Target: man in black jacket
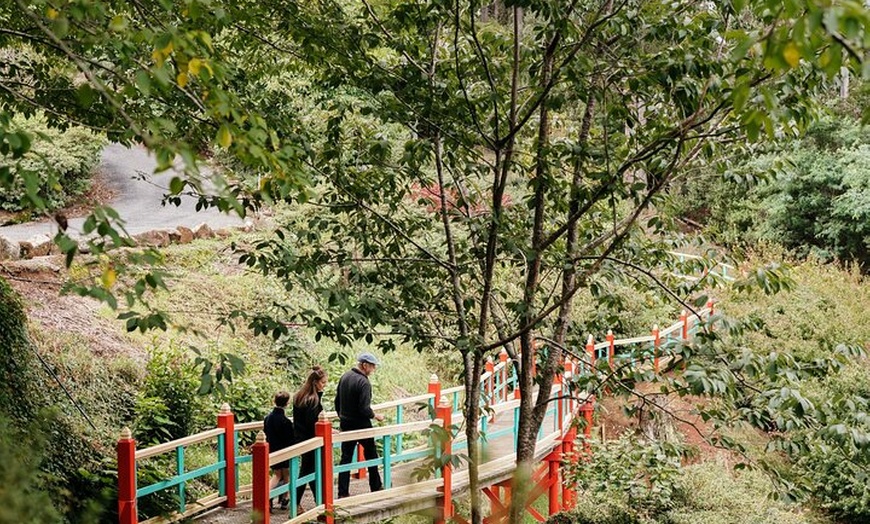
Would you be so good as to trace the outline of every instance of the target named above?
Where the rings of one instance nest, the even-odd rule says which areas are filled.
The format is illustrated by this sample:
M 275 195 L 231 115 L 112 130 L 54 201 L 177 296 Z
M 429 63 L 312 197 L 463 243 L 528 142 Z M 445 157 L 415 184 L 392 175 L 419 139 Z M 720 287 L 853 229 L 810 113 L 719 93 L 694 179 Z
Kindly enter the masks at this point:
M 371 353 L 362 353 L 358 359 L 358 366 L 345 373 L 339 381 L 335 403 L 335 407 L 340 419 L 340 427 L 342 431 L 349 431 L 372 428 L 372 419 L 384 421 L 383 415 L 374 413 L 371 408 L 372 388 L 368 378 L 375 370 L 378 364 L 377 359 Z M 374 438 L 346 441 L 341 443 L 341 465 L 350 464 L 354 451 L 359 443 L 363 446 L 364 460 L 378 459 L 378 454 Z M 338 498 L 349 497 L 350 471 L 339 472 L 338 485 Z M 377 466 L 370 466 L 368 470 L 369 484 L 372 492 L 382 490 L 381 478 Z

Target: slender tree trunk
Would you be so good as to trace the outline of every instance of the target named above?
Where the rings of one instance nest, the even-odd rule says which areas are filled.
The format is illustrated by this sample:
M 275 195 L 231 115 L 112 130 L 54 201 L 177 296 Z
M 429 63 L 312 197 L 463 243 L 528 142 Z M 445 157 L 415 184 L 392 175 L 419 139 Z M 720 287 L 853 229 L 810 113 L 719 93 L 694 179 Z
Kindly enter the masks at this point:
M 521 337 L 521 399 L 517 456 L 517 466 L 510 510 L 510 523 L 521 523 L 528 492 L 531 488 L 532 467 L 536 444 L 536 435 L 539 424 L 535 424 L 534 409 L 534 377 L 532 373 L 535 358 L 532 331 L 528 330 Z M 528 325 L 535 317 L 535 303 L 539 282 L 542 259 L 541 245 L 544 238 L 544 230 L 543 226 L 547 192 L 549 184 L 547 158 L 550 135 L 548 96 L 541 102 L 536 151 L 536 173 L 533 181 L 535 188 L 533 200 L 534 210 L 533 226 L 531 242 L 532 254 L 527 263 L 523 302 L 525 307 L 521 316 L 521 325 Z M 555 45 L 549 45 L 544 58 L 540 80 L 542 88 L 549 83 L 552 72 Z
M 575 285 L 576 267 L 577 263 L 574 259 L 577 255 L 578 248 L 577 243 L 577 221 L 571 219 L 580 209 L 579 195 L 582 178 L 582 156 L 578 156 L 575 162 L 570 193 L 570 198 L 568 214 L 568 228 L 566 232 L 566 256 L 564 264 L 561 295 L 564 297 L 571 296 L 561 304 L 553 336 L 555 342 L 563 347 L 568 330 L 573 302 L 573 297 L 571 293 Z M 581 155 L 586 143 L 591 124 L 596 99 L 590 97 L 587 101 L 578 139 L 578 144 Z M 553 359 L 555 364 L 559 359 Z

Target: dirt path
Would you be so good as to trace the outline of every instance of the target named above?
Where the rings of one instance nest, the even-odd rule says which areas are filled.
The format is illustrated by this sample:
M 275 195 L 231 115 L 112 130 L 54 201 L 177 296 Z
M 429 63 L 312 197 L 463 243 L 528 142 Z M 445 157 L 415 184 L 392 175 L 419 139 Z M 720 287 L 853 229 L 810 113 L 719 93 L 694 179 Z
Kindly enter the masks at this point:
M 199 212 L 195 211 L 196 199 L 183 196 L 181 206 L 162 206 L 161 202 L 172 177 L 179 173 L 173 169 L 159 174 L 153 174 L 156 162 L 144 147 L 134 146 L 130 148 L 113 143 L 104 149 L 99 170 L 105 175 L 105 182 L 114 197 L 108 204 L 114 208 L 125 221 L 127 232 L 132 235 L 155 229 L 173 229 L 178 226 L 193 227 L 204 222 L 215 229 L 241 224 L 242 220 L 234 215 L 225 215 L 214 209 Z M 54 235 L 57 230 L 56 224 L 48 220 L 0 227 L 0 235 L 12 241 L 22 241 L 39 234 Z M 80 235 L 84 218 L 70 218 L 69 225 L 74 237 Z

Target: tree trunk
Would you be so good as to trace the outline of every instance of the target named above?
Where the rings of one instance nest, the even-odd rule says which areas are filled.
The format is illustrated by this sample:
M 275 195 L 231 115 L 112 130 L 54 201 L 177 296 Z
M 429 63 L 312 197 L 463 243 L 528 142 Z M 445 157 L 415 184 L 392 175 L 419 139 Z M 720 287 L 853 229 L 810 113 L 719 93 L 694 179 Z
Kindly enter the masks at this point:
M 536 445 L 536 435 L 541 421 L 536 421 L 534 405 L 534 377 L 533 372 L 535 356 L 532 331 L 528 329 L 520 338 L 522 352 L 520 380 L 521 399 L 517 446 L 517 463 L 510 509 L 510 523 L 521 524 L 528 493 L 532 486 L 530 482 Z M 533 202 L 534 208 L 533 228 L 531 242 L 533 254 L 527 263 L 523 302 L 525 307 L 520 317 L 521 325 L 528 325 L 535 317 L 535 303 L 539 281 L 542 258 L 541 246 L 544 236 L 544 216 L 548 186 L 548 168 L 546 156 L 549 144 L 550 132 L 548 95 L 544 95 L 540 108 L 540 114 L 536 147 L 536 160 L 535 189 Z M 542 89 L 549 83 L 552 72 L 554 52 L 558 38 L 554 38 L 548 47 L 543 62 L 540 82 Z

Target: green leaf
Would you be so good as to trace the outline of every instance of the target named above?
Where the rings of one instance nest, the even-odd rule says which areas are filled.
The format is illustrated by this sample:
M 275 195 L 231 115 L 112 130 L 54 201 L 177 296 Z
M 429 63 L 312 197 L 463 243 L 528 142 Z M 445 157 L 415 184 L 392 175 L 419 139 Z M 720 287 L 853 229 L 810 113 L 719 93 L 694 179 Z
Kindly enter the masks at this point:
M 232 143 L 233 139 L 232 133 L 229 128 L 226 124 L 222 124 L 219 129 L 216 138 L 217 143 L 223 148 L 228 149 Z

